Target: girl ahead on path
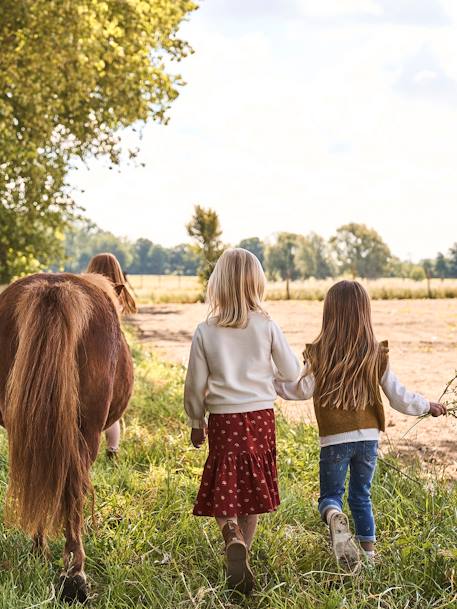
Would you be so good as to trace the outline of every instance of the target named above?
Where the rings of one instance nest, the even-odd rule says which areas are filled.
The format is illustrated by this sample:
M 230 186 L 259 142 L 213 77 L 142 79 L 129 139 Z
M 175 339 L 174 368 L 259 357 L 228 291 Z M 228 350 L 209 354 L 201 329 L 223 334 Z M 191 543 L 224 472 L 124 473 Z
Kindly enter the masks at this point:
M 285 381 L 297 380 L 301 367 L 278 326 L 261 307 L 266 281 L 260 262 L 254 255 L 246 250 L 237 248 L 225 252 L 217 263 L 208 284 L 208 296 L 210 311 L 207 320 L 198 326 L 193 338 L 185 386 L 184 405 L 192 428 L 191 441 L 196 448 L 200 447 L 208 434 L 209 453 L 203 472 L 200 488 L 194 509 L 194 515 L 215 517 L 224 537 L 228 580 L 230 587 L 248 594 L 254 585 L 253 575 L 249 567 L 248 554 L 255 532 L 259 514 L 275 511 L 279 504 L 276 463 L 274 402 L 277 397 L 274 386 L 274 375 Z M 205 419 L 205 411 L 209 412 L 208 424 Z
M 393 408 L 407 415 L 419 416 L 430 412 L 435 417 L 446 413 L 445 406 L 430 402 L 420 395 L 406 391 L 389 367 L 387 342 L 377 343 L 372 326 L 370 301 L 366 290 L 356 281 L 340 281 L 332 287 L 325 298 L 322 328 L 318 338 L 304 351 L 305 365 L 300 381 L 293 383 L 275 382 L 276 390 L 284 399 L 301 400 L 313 397 L 320 438 L 320 484 L 319 511 L 323 520 L 328 524 L 332 544 L 337 560 L 345 560 L 351 567 L 359 563 L 359 550 L 350 533 L 348 518 L 342 511 L 342 506 L 347 472 L 350 468 L 348 500 L 354 522 L 357 538 L 368 561 L 374 560 L 375 524 L 372 509 L 370 490 L 376 465 L 379 432 L 385 430 L 385 419 L 379 385 Z
M 125 315 L 136 313 L 136 304 L 127 287 L 125 277 L 119 262 L 113 254 L 109 253 L 102 253 L 95 256 L 91 259 L 87 268 L 87 273 L 95 273 L 103 275 L 109 279 L 113 284 L 116 292 L 118 296 L 121 313 Z M 120 425 L 120 421 L 117 421 L 105 431 L 107 447 L 106 451 L 109 458 L 115 457 L 119 450 L 121 432 Z

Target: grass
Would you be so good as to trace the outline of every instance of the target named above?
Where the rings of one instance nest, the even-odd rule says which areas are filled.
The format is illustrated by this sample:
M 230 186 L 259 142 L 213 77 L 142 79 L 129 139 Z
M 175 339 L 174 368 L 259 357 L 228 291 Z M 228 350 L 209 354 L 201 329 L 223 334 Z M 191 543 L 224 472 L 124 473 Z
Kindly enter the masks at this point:
M 129 280 L 141 304 L 162 303 L 193 303 L 198 301 L 201 295 L 200 285 L 197 277 L 168 275 L 130 275 Z M 394 278 L 384 278 L 375 280 L 363 281 L 369 292 L 372 299 L 377 300 L 404 299 L 424 299 L 429 297 L 427 282 L 408 279 Z M 323 300 L 328 289 L 336 280 L 310 280 L 291 282 L 290 287 L 291 298 L 298 300 Z M 442 280 L 434 279 L 430 282 L 432 298 L 457 298 L 457 280 L 451 279 Z M 284 300 L 286 296 L 286 287 L 285 282 L 269 282 L 267 288 L 267 300 Z
M 278 512 L 262 519 L 253 551 L 252 561 L 258 580 L 256 592 L 248 599 L 232 596 L 225 588 L 222 565 L 222 546 L 218 531 L 211 519 L 193 517 L 191 512 L 206 451 L 191 449 L 181 407 L 184 369 L 180 366 L 158 361 L 152 353 L 134 346 L 137 380 L 134 398 L 126 418 L 121 457 L 116 465 L 107 461 L 102 451 L 93 469 L 93 479 L 96 490 L 96 522 L 92 522 L 88 510 L 85 543 L 88 558 L 86 567 L 92 590 L 91 608 L 98 609 L 148 608 L 155 609 L 455 609 L 457 605 L 457 490 L 444 480 L 413 482 L 390 467 L 388 462 L 380 462 L 374 486 L 374 501 L 379 537 L 380 566 L 352 578 L 337 568 L 329 552 L 326 530 L 315 512 L 318 489 L 318 453 L 316 431 L 310 426 L 289 424 L 278 415 L 278 448 L 282 504 Z M 31 542 L 20 533 L 0 526 L 0 608 L 23 609 L 35 607 L 62 607 L 54 598 L 53 583 L 61 567 L 62 538 L 52 541 L 53 562 L 45 564 L 30 553 Z M 7 477 L 6 438 L 3 431 L 0 435 L 0 495 L 4 495 Z M 421 474 L 418 466 L 407 473 L 413 477 Z

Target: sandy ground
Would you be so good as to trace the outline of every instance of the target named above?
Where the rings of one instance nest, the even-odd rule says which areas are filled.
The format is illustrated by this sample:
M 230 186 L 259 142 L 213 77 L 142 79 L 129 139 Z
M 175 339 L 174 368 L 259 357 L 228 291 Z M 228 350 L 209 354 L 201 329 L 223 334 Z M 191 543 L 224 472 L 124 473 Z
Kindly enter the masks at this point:
M 391 367 L 408 388 L 422 393 L 432 400 L 437 400 L 449 379 L 453 377 L 457 366 L 457 300 L 442 300 L 404 301 L 373 301 L 373 318 L 378 339 L 389 339 Z M 446 467 L 446 474 L 457 478 L 457 420 L 451 417 L 435 419 L 427 418 L 420 423 L 404 437 L 416 420 L 394 411 L 386 404 L 387 430 L 383 437 L 382 448 L 384 452 L 393 451 L 412 458 L 419 457 L 432 471 Z M 201 304 L 185 305 L 170 304 L 142 307 L 132 321 L 139 328 L 142 342 L 151 343 L 161 356 L 182 363 L 187 362 L 192 334 L 195 327 L 205 316 L 206 306 Z M 304 301 L 268 302 L 267 307 L 271 315 L 283 329 L 293 349 L 299 356 L 306 342 L 310 342 L 318 333 L 321 320 L 322 303 Z M 290 418 L 314 422 L 312 403 L 290 402 L 281 406 Z

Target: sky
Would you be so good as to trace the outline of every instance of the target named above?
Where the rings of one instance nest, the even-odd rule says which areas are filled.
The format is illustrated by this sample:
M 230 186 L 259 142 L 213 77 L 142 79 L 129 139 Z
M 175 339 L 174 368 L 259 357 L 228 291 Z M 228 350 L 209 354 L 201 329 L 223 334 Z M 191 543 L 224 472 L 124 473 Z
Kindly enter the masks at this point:
M 446 251 L 457 239 L 457 0 L 206 0 L 182 27 L 181 34 L 192 46 L 196 53 L 175 66 L 187 82 L 171 109 L 169 125 L 146 124 L 142 132 L 140 159 L 146 167 L 125 164 L 111 172 L 106 161 L 94 160 L 70 175 L 72 185 L 85 191 L 74 196 L 99 227 L 133 239 L 144 237 L 167 246 L 188 241 L 185 227 L 196 203 L 215 209 L 220 217 L 225 242 L 234 244 L 251 235 L 271 240 L 278 231 L 315 232 L 329 238 L 340 224 L 359 221 L 376 229 L 398 257 L 415 260 Z

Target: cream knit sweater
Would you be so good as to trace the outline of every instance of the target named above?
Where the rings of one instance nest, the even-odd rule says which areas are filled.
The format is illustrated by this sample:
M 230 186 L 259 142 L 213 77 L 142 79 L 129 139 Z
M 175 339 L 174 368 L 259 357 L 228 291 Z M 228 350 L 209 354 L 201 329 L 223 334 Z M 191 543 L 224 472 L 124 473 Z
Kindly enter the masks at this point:
M 228 414 L 248 412 L 272 408 L 277 395 L 274 385 L 274 379 L 285 381 L 297 381 L 300 371 L 300 364 L 290 348 L 281 330 L 275 322 L 261 313 L 251 312 L 246 328 L 229 328 L 217 326 L 213 319 L 199 324 L 193 337 L 185 385 L 184 404 L 191 428 L 202 428 L 205 424 L 205 411 L 216 414 Z

